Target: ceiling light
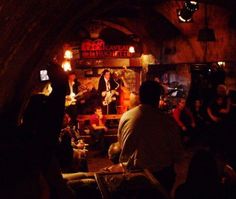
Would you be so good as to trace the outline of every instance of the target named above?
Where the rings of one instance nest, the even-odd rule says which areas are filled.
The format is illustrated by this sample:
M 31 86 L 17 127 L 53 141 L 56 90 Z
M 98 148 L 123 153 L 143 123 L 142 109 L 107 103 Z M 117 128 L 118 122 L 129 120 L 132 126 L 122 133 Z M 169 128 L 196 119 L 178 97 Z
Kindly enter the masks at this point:
M 177 12 L 178 18 L 180 22 L 186 22 L 184 23 L 188 22 L 192 22 L 192 18 L 193 12 L 185 8 L 177 10 Z
M 185 8 L 192 12 L 196 11 L 197 9 L 198 11 L 198 2 L 196 1 L 188 1 L 190 0 L 186 1 L 184 5 L 185 5 Z

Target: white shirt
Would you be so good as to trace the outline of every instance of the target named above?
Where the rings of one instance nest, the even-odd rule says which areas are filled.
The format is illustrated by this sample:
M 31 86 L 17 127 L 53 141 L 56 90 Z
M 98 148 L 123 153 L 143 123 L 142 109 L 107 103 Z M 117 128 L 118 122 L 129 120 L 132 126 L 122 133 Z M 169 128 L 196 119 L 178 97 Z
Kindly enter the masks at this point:
M 104 79 L 106 84 L 106 91 L 110 91 L 110 84 L 109 79 L 108 81 L 105 77 Z
M 156 172 L 166 167 L 173 165 L 180 156 L 182 149 L 180 138 L 178 134 L 178 128 L 172 117 L 166 114 L 162 113 L 156 108 L 149 105 L 142 105 L 142 104 L 124 113 L 121 118 L 119 123 L 118 132 L 118 142 L 120 143 L 121 149 L 120 162 L 125 162 L 129 161 L 131 156 L 133 156 L 131 163 L 134 167 L 139 168 L 148 169 L 151 171 Z

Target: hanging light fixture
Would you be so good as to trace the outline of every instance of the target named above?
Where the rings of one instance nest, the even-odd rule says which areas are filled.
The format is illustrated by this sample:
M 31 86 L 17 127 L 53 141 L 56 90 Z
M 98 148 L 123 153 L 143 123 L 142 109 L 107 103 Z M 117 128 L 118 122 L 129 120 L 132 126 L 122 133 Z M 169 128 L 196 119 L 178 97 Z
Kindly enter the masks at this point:
M 186 4 L 184 4 L 186 9 L 192 12 L 196 12 L 194 11 L 198 10 L 199 6 L 198 4 L 200 4 L 196 1 L 189 1 L 189 0 L 184 3 Z
M 203 28 L 199 30 L 198 37 L 198 41 L 202 41 L 206 42 L 211 41 L 216 41 L 215 33 L 213 29 L 208 27 L 208 23 L 207 10 L 207 3 L 205 3 L 205 19 L 204 23 L 205 23 Z
M 191 22 L 192 20 L 192 18 L 193 12 L 185 8 L 177 10 L 177 12 L 178 18 L 180 22 L 186 22 L 184 23 L 188 22 Z

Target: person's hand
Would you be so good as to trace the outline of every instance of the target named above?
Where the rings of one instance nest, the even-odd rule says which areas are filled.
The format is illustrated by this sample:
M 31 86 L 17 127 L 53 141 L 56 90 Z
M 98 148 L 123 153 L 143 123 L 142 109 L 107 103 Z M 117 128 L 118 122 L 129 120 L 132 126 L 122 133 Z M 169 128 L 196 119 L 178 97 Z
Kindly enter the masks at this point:
M 186 126 L 182 126 L 181 128 L 183 131 L 187 131 L 187 130 Z
M 105 172 L 124 172 L 124 169 L 122 164 L 120 162 L 119 164 L 115 164 L 111 166 L 103 168 L 102 171 Z

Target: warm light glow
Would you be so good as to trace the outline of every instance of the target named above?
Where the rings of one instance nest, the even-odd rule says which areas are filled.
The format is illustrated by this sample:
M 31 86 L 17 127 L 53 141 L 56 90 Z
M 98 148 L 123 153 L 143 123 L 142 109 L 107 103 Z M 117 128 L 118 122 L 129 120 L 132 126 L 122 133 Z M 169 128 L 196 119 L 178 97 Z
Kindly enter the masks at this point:
M 64 71 L 71 71 L 72 69 L 71 70 L 71 65 L 69 61 L 64 61 L 62 64 L 62 69 L 63 67 Z
M 222 67 L 226 66 L 225 65 L 225 62 L 221 61 L 218 61 L 217 64 Z
M 135 53 L 135 49 L 134 46 L 130 46 L 129 49 L 129 53 Z
M 72 59 L 73 57 L 72 51 L 68 50 L 66 50 L 64 54 L 64 58 L 67 59 Z

